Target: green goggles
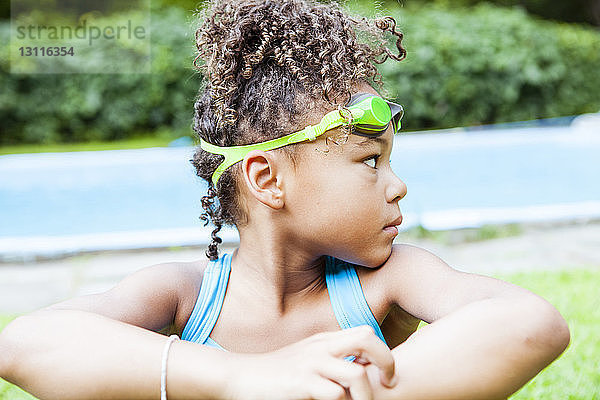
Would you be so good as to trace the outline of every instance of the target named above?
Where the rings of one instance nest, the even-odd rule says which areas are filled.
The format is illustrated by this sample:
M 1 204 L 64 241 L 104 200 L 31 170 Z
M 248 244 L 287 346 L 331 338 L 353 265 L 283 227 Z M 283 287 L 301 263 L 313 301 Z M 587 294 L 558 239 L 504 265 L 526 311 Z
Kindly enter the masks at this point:
M 254 144 L 238 146 L 222 147 L 211 144 L 201 139 L 200 144 L 201 148 L 210 153 L 223 155 L 225 158 L 212 175 L 212 181 L 215 188 L 220 177 L 227 168 L 240 161 L 252 150 L 268 151 L 291 144 L 307 141 L 312 141 L 327 131 L 343 125 L 352 125 L 352 134 L 368 137 L 375 137 L 383 135 L 391 123 L 395 135 L 400 130 L 402 117 L 404 113 L 402 106 L 385 100 L 378 96 L 367 93 L 354 94 L 344 109 L 332 111 L 325 115 L 317 125 L 310 125 L 299 131 L 276 139 Z

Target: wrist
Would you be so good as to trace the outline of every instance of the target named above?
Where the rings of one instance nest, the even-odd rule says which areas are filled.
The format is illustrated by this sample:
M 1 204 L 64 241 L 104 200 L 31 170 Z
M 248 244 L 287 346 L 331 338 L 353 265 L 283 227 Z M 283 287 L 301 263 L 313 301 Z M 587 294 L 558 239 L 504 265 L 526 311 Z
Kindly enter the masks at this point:
M 222 390 L 221 394 L 223 399 L 230 400 L 260 400 L 265 399 L 261 391 L 266 388 L 262 385 L 259 379 L 263 369 L 261 361 L 264 359 L 265 354 L 250 354 L 228 353 L 226 370 L 227 372 L 226 382 L 221 386 Z
M 232 400 L 229 387 L 232 382 L 232 372 L 236 371 L 236 354 L 226 352 L 202 345 L 185 341 L 178 341 L 172 344 L 169 360 L 168 375 L 169 398 L 178 399 L 191 399 Z

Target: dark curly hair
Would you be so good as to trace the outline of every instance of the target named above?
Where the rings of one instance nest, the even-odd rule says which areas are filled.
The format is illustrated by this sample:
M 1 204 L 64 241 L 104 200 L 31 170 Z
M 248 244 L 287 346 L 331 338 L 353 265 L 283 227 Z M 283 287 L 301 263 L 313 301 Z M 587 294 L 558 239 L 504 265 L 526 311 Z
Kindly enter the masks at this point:
M 198 53 L 193 65 L 203 73 L 204 80 L 194 107 L 193 129 L 198 136 L 209 143 L 221 146 L 247 145 L 277 138 L 303 128 L 302 117 L 306 115 L 307 104 L 323 103 L 334 106 L 341 97 L 343 105 L 349 100 L 353 86 L 361 82 L 372 84 L 382 89 L 381 77 L 375 65 L 382 63 L 389 57 L 400 62 L 407 54 L 402 45 L 403 34 L 396 31 L 396 21 L 391 17 L 383 17 L 370 20 L 362 17 L 355 18 L 348 15 L 335 3 L 320 4 L 302 0 L 221 0 L 211 2 L 199 16 L 201 23 L 195 36 Z M 198 147 L 191 161 L 196 169 L 197 175 L 206 180 L 209 186 L 207 195 L 201 199 L 204 212 L 200 218 L 207 224 L 212 220 L 215 226 L 206 255 L 211 261 L 218 258 L 218 244 L 223 241 L 217 235 L 223 224 L 243 226 L 247 221 L 236 187 L 240 170 L 240 162 L 223 172 L 215 188 L 212 183 L 211 176 L 224 157 L 204 151 Z M 296 165 L 292 145 L 273 150 L 283 153 Z M 395 52 L 388 50 L 385 32 L 389 32 L 395 40 Z

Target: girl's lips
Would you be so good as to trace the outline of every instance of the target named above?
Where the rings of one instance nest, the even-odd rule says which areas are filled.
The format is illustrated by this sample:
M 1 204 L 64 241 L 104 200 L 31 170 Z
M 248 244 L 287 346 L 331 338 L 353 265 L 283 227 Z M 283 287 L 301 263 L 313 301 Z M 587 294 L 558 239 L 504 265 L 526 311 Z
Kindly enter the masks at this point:
M 392 234 L 396 235 L 398 234 L 398 230 L 396 226 L 388 226 L 383 229 L 383 230 Z
M 398 234 L 398 230 L 397 226 L 401 224 L 403 219 L 402 215 L 401 215 L 389 225 L 383 228 L 384 231 L 394 235 L 396 235 Z
M 391 222 L 388 226 L 384 227 L 384 229 L 386 229 L 390 227 L 395 227 L 401 225 L 401 224 L 403 220 L 403 216 L 401 214 L 398 218 Z

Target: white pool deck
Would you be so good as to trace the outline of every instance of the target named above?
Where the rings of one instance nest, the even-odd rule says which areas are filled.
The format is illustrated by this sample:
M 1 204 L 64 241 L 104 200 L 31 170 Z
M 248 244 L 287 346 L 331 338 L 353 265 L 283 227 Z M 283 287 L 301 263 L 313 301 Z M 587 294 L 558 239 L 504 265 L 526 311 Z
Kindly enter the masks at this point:
M 96 253 L 87 253 L 59 259 L 39 261 L 0 263 L 0 314 L 22 314 L 76 296 L 101 292 L 109 289 L 126 276 L 145 267 L 165 262 L 184 262 L 205 259 L 204 248 L 126 251 L 112 251 Z M 405 242 L 422 247 L 436 254 L 454 268 L 464 271 L 488 275 L 519 271 L 544 270 L 567 270 L 575 268 L 600 268 L 600 223 L 582 223 L 577 224 L 525 227 L 521 235 L 474 242 L 441 243 L 423 239 L 397 238 L 396 242 L 401 243 Z M 233 247 L 223 246 L 220 251 L 230 252 Z

